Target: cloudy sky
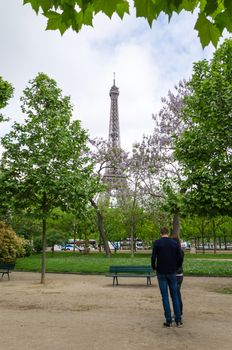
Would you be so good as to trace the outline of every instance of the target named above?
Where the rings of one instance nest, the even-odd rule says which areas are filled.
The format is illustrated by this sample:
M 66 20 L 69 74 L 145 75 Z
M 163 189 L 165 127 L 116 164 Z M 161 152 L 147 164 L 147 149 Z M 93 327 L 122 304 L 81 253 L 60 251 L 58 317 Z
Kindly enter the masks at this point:
M 154 24 L 152 30 L 143 19 L 136 19 L 134 15 L 125 17 L 122 22 L 116 15 L 110 20 L 99 13 L 94 22 L 94 28 L 86 27 L 78 34 L 70 30 L 61 37 L 59 32 L 45 31 L 46 19 L 41 15 L 37 16 L 28 4 L 23 6 L 23 0 L 0 0 L 0 41 L 1 45 L 0 64 L 0 75 L 14 86 L 15 90 L 13 98 L 4 112 L 11 118 L 11 123 L 4 123 L 0 125 L 0 137 L 9 130 L 12 121 L 23 121 L 19 99 L 29 80 L 34 79 L 38 72 L 43 72 L 55 79 L 65 95 L 70 95 L 74 108 L 74 119 L 80 119 L 84 128 L 88 129 L 90 136 L 108 138 L 108 131 L 110 108 L 110 102 L 109 91 L 113 82 L 113 72 L 116 72 L 116 85 L 120 88 L 119 105 L 119 111 L 122 147 L 129 151 L 133 142 L 141 140 L 143 134 L 151 134 L 153 128 L 152 113 L 157 113 L 161 106 L 160 99 L 177 84 L 180 79 L 191 77 L 193 63 L 204 58 L 210 59 L 214 50 L 211 46 L 203 50 L 197 37 L 197 33 L 193 29 L 195 20 L 195 16 L 185 13 L 174 17 L 168 25 L 168 18 L 163 16 Z

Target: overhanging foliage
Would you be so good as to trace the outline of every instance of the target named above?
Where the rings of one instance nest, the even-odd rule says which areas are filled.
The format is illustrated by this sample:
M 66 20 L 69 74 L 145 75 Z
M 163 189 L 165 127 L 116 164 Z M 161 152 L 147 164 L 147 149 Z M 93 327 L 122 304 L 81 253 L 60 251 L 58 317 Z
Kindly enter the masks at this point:
M 220 37 L 225 29 L 229 32 L 232 32 L 232 0 L 130 0 L 63 0 L 24 0 L 24 4 L 30 3 L 34 11 L 38 14 L 40 10 L 47 19 L 47 30 L 59 30 L 62 35 L 67 29 L 71 28 L 78 33 L 84 25 L 93 26 L 93 19 L 100 11 L 110 18 L 116 13 L 122 20 L 125 14 L 131 14 L 129 3 L 134 5 L 136 12 L 136 17 L 141 17 L 145 18 L 151 27 L 154 20 L 157 20 L 161 13 L 167 14 L 169 21 L 174 13 L 178 14 L 184 10 L 193 13 L 196 9 L 198 12 L 198 17 L 194 29 L 196 29 L 203 48 L 211 43 L 216 47 Z

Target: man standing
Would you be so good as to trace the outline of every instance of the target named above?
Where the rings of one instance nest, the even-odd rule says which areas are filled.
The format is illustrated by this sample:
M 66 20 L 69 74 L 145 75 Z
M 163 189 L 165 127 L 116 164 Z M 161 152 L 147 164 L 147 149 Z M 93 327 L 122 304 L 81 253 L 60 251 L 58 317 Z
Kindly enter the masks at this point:
M 175 317 L 175 323 L 179 328 L 182 324 L 180 306 L 178 295 L 176 272 L 181 265 L 182 257 L 180 247 L 173 239 L 169 238 L 168 231 L 166 227 L 160 229 L 161 238 L 154 242 L 151 260 L 152 269 L 156 270 L 158 282 L 162 298 L 164 313 L 166 320 L 163 324 L 164 327 L 171 327 L 172 323 L 171 309 L 170 307 L 168 290 L 171 296 Z

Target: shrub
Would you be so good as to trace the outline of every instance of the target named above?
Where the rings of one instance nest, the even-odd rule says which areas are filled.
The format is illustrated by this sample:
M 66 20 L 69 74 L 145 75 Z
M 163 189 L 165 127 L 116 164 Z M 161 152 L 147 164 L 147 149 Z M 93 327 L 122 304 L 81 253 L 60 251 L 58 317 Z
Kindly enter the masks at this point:
M 27 239 L 26 244 L 24 244 L 24 252 L 25 250 L 24 255 L 25 256 L 29 256 L 33 254 L 33 248 L 30 242 L 30 240 L 29 242 Z
M 17 236 L 14 230 L 8 225 L 4 222 L 0 220 L 0 261 L 5 262 L 13 262 L 15 261 L 17 257 L 23 256 L 25 252 L 24 247 L 26 244 L 26 240 L 22 238 Z

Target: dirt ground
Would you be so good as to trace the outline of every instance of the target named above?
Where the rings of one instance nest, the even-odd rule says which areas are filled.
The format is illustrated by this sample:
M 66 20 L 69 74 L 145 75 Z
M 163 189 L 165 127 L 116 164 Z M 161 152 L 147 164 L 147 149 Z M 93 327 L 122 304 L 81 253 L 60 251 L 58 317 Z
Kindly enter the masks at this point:
M 46 274 L 46 285 L 40 285 L 40 274 L 32 273 L 12 272 L 10 282 L 5 275 L 0 282 L 0 350 L 81 350 L 85 349 L 108 350 L 141 350 L 204 350 L 232 350 L 232 342 L 231 320 L 232 314 L 232 295 L 221 294 L 216 291 L 220 288 L 232 288 L 232 280 L 228 278 L 204 278 L 184 277 L 182 294 L 184 302 L 184 328 L 173 327 L 169 329 L 161 328 L 164 320 L 160 296 L 155 277 L 152 281 L 152 286 L 147 288 L 145 278 L 119 278 L 119 286 L 112 286 L 112 279 L 104 276 L 98 276 L 59 274 Z

